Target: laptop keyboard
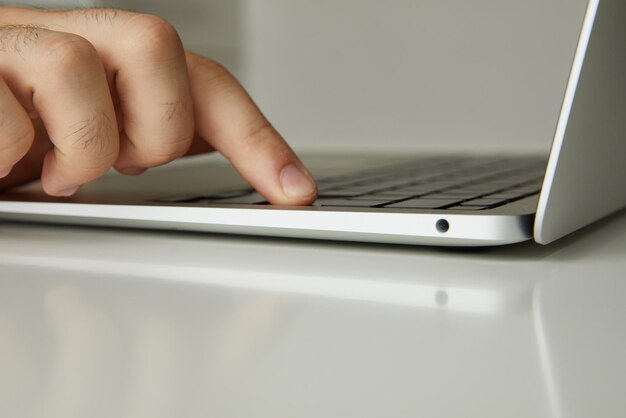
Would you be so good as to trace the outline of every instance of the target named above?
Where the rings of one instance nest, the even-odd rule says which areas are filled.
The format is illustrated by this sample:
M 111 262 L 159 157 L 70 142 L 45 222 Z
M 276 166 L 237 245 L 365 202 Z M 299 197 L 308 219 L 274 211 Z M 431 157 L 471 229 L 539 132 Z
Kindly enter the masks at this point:
M 526 157 L 506 158 L 478 158 L 458 157 L 434 158 L 430 157 L 387 167 L 361 171 L 343 175 L 318 179 L 318 197 L 313 206 L 349 208 L 437 209 L 464 210 L 483 210 L 495 208 L 540 193 L 546 162 L 543 158 Z M 264 197 L 257 193 L 251 187 L 198 196 L 161 200 L 167 202 L 205 204 L 268 204 Z

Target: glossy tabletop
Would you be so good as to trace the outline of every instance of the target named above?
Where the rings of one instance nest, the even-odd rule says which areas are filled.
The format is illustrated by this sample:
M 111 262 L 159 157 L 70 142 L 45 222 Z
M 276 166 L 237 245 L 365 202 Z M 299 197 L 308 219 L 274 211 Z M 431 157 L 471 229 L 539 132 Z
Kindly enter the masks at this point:
M 456 249 L 289 240 L 219 235 L 0 223 L 0 417 L 272 417 L 509 417 L 626 417 L 626 302 L 626 215 L 625 211 L 544 248 L 531 242 L 502 248 Z

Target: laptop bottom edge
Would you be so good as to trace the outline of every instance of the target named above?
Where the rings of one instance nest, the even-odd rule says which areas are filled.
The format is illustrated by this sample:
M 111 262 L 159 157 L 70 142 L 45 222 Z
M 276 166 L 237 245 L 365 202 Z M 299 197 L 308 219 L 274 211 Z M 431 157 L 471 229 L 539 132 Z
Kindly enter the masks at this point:
M 531 240 L 535 213 L 521 214 L 494 214 L 424 213 L 381 212 L 338 210 L 301 210 L 290 208 L 273 208 L 264 210 L 245 208 L 204 208 L 165 206 L 41 203 L 28 205 L 16 202 L 3 202 L 0 212 L 0 219 L 29 222 L 163 230 L 189 231 L 309 239 L 417 245 L 454 246 L 465 247 L 506 245 Z M 20 205 L 20 211 L 11 210 L 11 203 Z

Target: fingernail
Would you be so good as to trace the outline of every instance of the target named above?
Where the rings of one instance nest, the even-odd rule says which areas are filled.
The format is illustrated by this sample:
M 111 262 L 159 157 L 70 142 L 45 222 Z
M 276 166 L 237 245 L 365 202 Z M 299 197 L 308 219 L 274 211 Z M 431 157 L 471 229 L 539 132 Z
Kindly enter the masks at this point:
M 66 188 L 68 189 L 63 189 L 53 194 L 56 196 L 63 197 L 67 197 L 71 196 L 75 194 L 79 188 L 79 186 L 75 186 L 77 187 Z
M 13 167 L 11 166 L 7 167 L 0 167 L 0 178 L 3 178 L 9 175 L 12 170 Z
M 284 192 L 288 197 L 301 198 L 311 196 L 314 192 L 316 187 L 315 183 L 310 175 L 302 169 L 294 165 L 288 165 L 281 171 L 280 179 Z
M 117 171 L 121 172 L 122 174 L 129 175 L 133 176 L 141 174 L 147 170 L 145 168 L 137 167 L 124 167 L 122 168 L 117 168 Z

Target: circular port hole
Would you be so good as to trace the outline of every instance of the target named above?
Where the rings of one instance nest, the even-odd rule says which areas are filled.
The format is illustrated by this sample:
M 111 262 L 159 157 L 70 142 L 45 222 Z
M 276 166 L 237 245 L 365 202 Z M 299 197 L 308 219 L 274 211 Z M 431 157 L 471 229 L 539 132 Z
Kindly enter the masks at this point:
M 436 228 L 438 232 L 444 233 L 448 231 L 450 226 L 447 220 L 443 219 L 441 219 L 436 222 Z

